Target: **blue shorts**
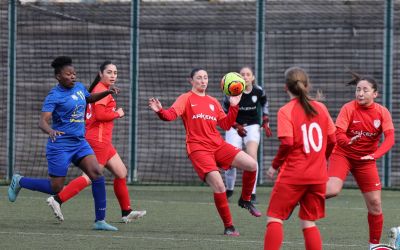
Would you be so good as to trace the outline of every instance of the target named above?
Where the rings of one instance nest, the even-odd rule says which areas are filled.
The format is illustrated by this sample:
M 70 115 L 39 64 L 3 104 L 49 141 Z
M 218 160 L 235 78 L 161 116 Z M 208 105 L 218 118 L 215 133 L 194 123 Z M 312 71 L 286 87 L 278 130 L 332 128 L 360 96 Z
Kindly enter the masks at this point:
M 64 144 L 48 142 L 46 149 L 46 156 L 48 163 L 48 172 L 50 176 L 65 177 L 67 174 L 69 165 L 72 163 L 77 166 L 78 166 L 81 159 L 88 155 L 94 155 L 94 152 L 86 140 L 81 140 L 68 145 L 69 144 Z

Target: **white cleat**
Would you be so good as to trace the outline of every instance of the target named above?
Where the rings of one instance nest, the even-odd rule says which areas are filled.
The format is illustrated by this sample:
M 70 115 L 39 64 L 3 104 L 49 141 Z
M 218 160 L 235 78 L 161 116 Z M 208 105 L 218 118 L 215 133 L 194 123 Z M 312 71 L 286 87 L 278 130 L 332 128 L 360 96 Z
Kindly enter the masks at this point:
M 64 221 L 64 219 L 63 215 L 61 211 L 61 207 L 59 203 L 55 200 L 53 196 L 50 196 L 46 201 L 48 205 L 52 210 L 56 218 L 60 221 Z
M 137 211 L 133 210 L 126 216 L 123 216 L 122 218 L 122 222 L 127 223 L 129 223 L 140 218 L 141 218 L 147 214 L 146 210 L 141 210 Z
M 389 246 L 393 247 L 395 249 L 400 249 L 400 227 L 393 227 L 390 229 L 389 236 Z

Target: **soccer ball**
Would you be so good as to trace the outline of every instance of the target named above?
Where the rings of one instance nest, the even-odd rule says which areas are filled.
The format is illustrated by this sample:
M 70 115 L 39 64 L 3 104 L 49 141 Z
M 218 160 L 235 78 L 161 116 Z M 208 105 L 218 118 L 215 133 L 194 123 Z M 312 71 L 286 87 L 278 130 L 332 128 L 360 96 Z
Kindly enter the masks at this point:
M 222 78 L 221 83 L 221 88 L 224 93 L 225 94 L 229 96 L 236 96 L 241 94 L 245 90 L 246 84 L 245 86 L 245 81 L 242 76 L 238 73 L 234 72 L 229 72 L 231 73 L 228 73 Z

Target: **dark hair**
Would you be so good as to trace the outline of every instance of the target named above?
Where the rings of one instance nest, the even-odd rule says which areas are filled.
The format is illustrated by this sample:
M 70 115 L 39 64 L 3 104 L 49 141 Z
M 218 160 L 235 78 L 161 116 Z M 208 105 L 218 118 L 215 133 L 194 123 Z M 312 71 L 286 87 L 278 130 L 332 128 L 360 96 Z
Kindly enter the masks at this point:
M 54 68 L 54 74 L 56 75 L 60 73 L 63 67 L 67 66 L 71 66 L 72 64 L 72 59 L 70 57 L 66 56 L 59 56 L 52 61 L 51 66 L 52 67 Z
M 309 79 L 308 75 L 305 70 L 298 67 L 291 67 L 285 71 L 285 79 L 286 85 L 289 91 L 298 98 L 307 116 L 314 116 L 318 114 L 318 113 L 310 103 L 311 98 L 309 97 L 308 93 Z
M 193 77 L 197 72 L 202 70 L 206 71 L 204 68 L 200 67 L 195 67 L 197 68 L 193 68 L 190 73 L 190 78 L 194 78 Z
M 362 76 L 359 74 L 349 69 L 348 68 L 348 72 L 352 75 L 352 80 L 351 80 L 345 84 L 350 85 L 357 85 L 359 82 L 364 80 L 370 83 L 372 88 L 374 91 L 378 91 L 378 87 L 377 82 L 372 76 Z
M 246 65 L 242 67 L 241 66 L 239 73 L 244 69 L 246 69 L 246 68 L 250 70 L 253 76 L 253 78 L 252 85 L 256 85 L 256 81 L 254 73 L 253 67 L 249 66 L 250 65 Z
M 91 84 L 88 90 L 89 93 L 91 93 L 95 87 L 99 82 L 101 78 L 99 72 L 98 72 L 94 80 Z M 110 60 L 107 60 L 105 61 L 101 64 L 99 70 L 100 68 L 100 72 L 104 72 L 105 69 L 108 65 L 113 64 Z

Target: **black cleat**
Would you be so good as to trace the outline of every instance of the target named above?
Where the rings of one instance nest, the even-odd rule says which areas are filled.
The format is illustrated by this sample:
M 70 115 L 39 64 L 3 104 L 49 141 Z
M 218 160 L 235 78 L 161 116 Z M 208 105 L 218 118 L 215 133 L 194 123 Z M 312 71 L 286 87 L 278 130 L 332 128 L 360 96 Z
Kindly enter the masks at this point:
M 229 236 L 231 236 L 235 237 L 240 236 L 239 232 L 237 231 L 233 225 L 232 226 L 226 227 L 224 231 L 224 235 Z
M 226 195 L 228 199 L 231 197 L 232 197 L 234 191 L 232 190 L 226 190 Z
M 251 194 L 251 203 L 256 204 L 258 204 L 256 196 L 256 194 Z
M 240 198 L 238 202 L 238 205 L 243 208 L 247 209 L 250 213 L 252 215 L 256 217 L 260 217 L 262 216 L 261 212 L 257 209 L 251 201 L 246 201 L 241 198 Z

